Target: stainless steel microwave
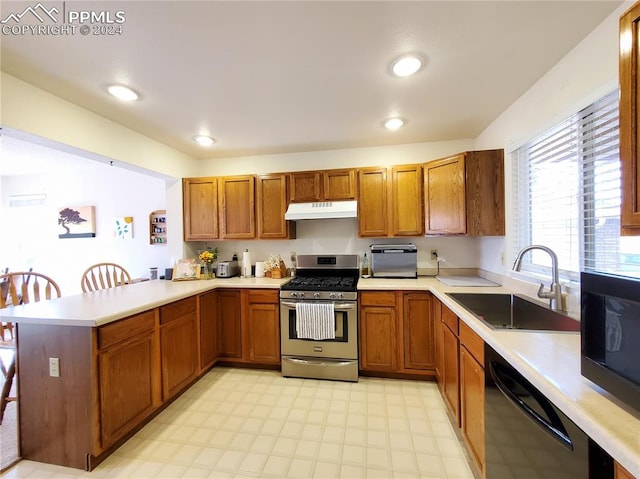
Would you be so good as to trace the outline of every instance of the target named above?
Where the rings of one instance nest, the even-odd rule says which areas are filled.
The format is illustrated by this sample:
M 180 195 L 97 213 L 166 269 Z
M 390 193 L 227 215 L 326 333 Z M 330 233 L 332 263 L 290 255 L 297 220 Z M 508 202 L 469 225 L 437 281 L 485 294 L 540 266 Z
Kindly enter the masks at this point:
M 582 272 L 581 277 L 581 374 L 626 404 L 640 410 L 640 362 L 637 355 L 640 350 L 640 279 L 593 272 Z

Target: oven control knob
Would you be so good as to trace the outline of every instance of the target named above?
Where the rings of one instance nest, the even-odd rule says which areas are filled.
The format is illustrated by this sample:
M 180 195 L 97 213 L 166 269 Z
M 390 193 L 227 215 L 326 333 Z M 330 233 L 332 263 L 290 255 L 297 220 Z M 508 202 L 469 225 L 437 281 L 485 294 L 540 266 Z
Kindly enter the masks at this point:
M 314 292 L 313 295 L 314 298 L 318 298 L 320 297 L 320 293 L 318 292 Z
M 291 292 L 290 295 L 290 297 L 294 297 L 292 298 L 298 297 L 298 293 L 294 292 Z
M 300 292 L 299 294 L 298 292 L 298 297 L 300 298 L 304 298 L 305 294 L 304 292 Z
M 337 293 L 337 297 L 338 299 L 342 299 L 344 296 L 344 294 L 342 293 Z
M 336 297 L 336 293 L 330 293 L 329 296 L 330 299 L 335 299 Z

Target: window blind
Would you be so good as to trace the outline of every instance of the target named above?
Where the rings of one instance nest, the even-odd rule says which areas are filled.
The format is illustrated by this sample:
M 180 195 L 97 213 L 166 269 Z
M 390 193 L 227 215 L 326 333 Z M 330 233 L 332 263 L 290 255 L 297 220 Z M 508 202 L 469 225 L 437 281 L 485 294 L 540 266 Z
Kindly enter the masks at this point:
M 551 248 L 558 255 L 560 268 L 565 278 L 576 279 L 580 270 L 594 270 L 620 273 L 629 272 L 640 272 L 640 237 L 620 237 L 620 187 L 618 92 L 614 91 L 512 152 L 515 211 L 514 218 L 513 257 L 523 247 L 530 244 L 542 244 Z M 549 256 L 541 251 L 535 250 L 525 256 L 522 270 L 548 273 L 551 265 Z

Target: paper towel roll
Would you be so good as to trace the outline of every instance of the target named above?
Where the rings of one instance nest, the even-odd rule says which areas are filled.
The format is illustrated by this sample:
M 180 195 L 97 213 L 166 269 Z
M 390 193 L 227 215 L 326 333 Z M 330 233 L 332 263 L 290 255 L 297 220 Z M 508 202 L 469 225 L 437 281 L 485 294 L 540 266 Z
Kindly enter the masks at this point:
M 265 273 L 264 262 L 256 262 L 255 265 L 255 277 L 257 278 L 261 278 L 265 276 Z
M 243 252 L 242 259 L 242 276 L 247 277 L 251 277 L 251 260 L 250 253 L 247 249 Z

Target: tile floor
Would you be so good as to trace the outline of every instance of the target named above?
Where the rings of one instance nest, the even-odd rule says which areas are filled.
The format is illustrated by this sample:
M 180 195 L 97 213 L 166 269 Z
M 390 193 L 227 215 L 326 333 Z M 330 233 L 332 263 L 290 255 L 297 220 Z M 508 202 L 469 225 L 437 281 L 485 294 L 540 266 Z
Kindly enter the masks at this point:
M 98 479 L 133 478 L 286 478 L 412 478 L 473 479 L 464 451 L 450 424 L 436 383 L 429 382 L 363 378 L 357 383 L 282 378 L 279 372 L 224 368 L 214 368 L 91 473 L 72 469 L 24 461 L 3 474 L 2 478 L 59 479 L 93 478 Z

